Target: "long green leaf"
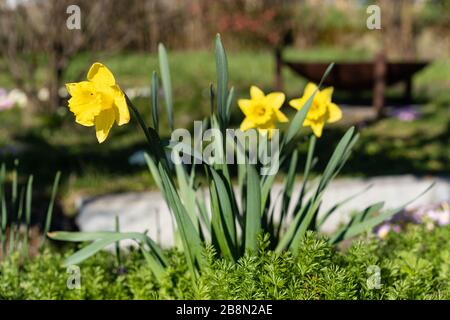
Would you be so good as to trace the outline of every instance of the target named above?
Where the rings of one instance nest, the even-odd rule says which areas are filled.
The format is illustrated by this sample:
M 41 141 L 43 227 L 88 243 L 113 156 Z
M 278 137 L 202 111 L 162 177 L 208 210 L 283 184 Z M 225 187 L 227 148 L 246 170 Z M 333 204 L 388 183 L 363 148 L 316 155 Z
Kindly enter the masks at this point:
M 178 164 L 175 164 L 175 168 L 179 187 L 179 191 L 180 197 L 193 224 L 197 231 L 200 232 L 199 227 L 199 223 L 197 215 L 196 204 L 196 194 L 195 190 L 190 186 L 188 178 L 184 168 L 182 164 L 178 161 Z M 178 160 L 180 160 L 178 155 L 179 154 L 175 153 L 176 160 Z
M 163 161 L 164 165 L 167 166 L 165 155 L 158 133 L 152 128 L 147 126 L 145 122 L 138 109 L 134 105 L 125 93 L 125 98 L 128 106 L 132 111 L 141 128 L 143 131 L 146 138 L 148 142 L 148 146 L 151 151 L 151 155 L 158 161 Z
M 183 244 L 184 251 L 190 268 L 195 278 L 196 272 L 196 264 L 201 265 L 201 261 L 203 260 L 201 238 L 189 217 L 182 203 L 176 190 L 163 167 L 159 163 L 159 168 L 162 184 L 163 184 L 164 192 L 168 205 L 175 217 L 178 229 L 180 233 Z
M 226 228 L 224 225 L 225 223 L 222 218 L 220 203 L 219 197 L 217 193 L 217 189 L 214 181 L 211 181 L 210 190 L 211 219 L 212 233 L 212 240 L 213 244 L 218 246 L 222 255 L 229 260 L 234 261 L 234 254 L 235 250 L 233 246 L 233 243 L 230 238 L 229 233 L 224 232 Z
M 231 116 L 231 108 L 233 104 L 235 96 L 235 92 L 234 87 L 231 87 L 230 91 L 229 92 L 226 105 L 225 120 L 226 121 L 225 126 L 227 126 L 230 120 Z
M 117 241 L 122 240 L 131 239 L 147 244 L 153 253 L 157 256 L 159 261 L 164 265 L 168 265 L 168 261 L 163 252 L 157 244 L 150 238 L 143 233 L 129 232 L 124 232 L 120 233 L 111 231 L 89 232 L 68 232 L 61 231 L 57 232 L 52 232 L 48 233 L 48 237 L 54 240 L 74 242 L 96 241 L 103 240 L 113 241 L 108 243 L 104 247 Z M 92 255 L 88 255 L 88 256 L 78 262 L 82 262 Z M 80 255 L 76 256 L 80 258 Z M 102 248 L 98 249 L 101 250 Z
M 245 249 L 255 252 L 257 248 L 258 241 L 257 236 L 261 229 L 261 192 L 260 183 L 258 175 L 254 166 L 248 164 L 247 169 L 247 196 L 245 222 Z
M 282 210 L 282 217 L 286 215 L 288 210 L 293 190 L 296 174 L 296 170 L 298 162 L 298 150 L 294 150 L 294 151 L 291 158 L 288 172 L 286 178 L 285 176 L 284 189 L 283 197 Z
M 352 140 L 353 135 L 354 131 L 354 127 L 350 127 L 341 139 L 333 153 L 325 169 L 318 187 L 317 189 L 317 193 L 322 192 L 331 180 L 336 170 L 340 164 L 343 157 L 347 150 L 347 148 Z
M 275 251 L 278 253 L 282 252 L 282 251 L 287 249 L 289 245 L 292 241 L 295 236 L 298 232 L 299 227 L 301 224 L 301 222 L 312 203 L 312 199 L 309 199 L 305 205 L 300 208 L 299 212 L 297 212 L 294 216 L 294 220 L 291 222 L 283 236 L 281 238 L 276 247 Z
M 171 77 L 170 72 L 167 52 L 163 44 L 159 44 L 158 48 L 159 58 L 160 69 L 161 75 L 164 94 L 167 112 L 168 117 L 168 121 L 171 132 L 174 130 L 173 111 L 173 105 Z
M 221 217 L 223 219 L 227 234 L 232 242 L 232 247 L 235 248 L 237 247 L 237 237 L 235 221 L 235 216 L 234 214 L 231 195 L 232 191 L 227 186 L 224 179 L 219 175 L 217 171 L 210 167 L 211 172 L 219 198 Z
M 313 158 L 316 142 L 316 138 L 314 134 L 312 134 L 310 138 L 310 142 L 308 148 L 307 159 L 305 165 L 302 184 L 298 199 L 297 200 L 296 210 L 300 209 L 299 208 L 303 203 L 303 199 L 306 193 L 306 189 L 307 189 L 310 172 L 314 165 Z
M 140 247 L 144 257 L 146 261 L 159 283 L 162 283 L 163 277 L 165 273 L 165 269 L 163 265 L 160 262 L 152 253 L 147 251 L 143 245 L 140 246 Z
M 325 212 L 319 220 L 317 224 L 319 228 L 323 225 L 330 216 L 339 208 L 352 200 L 362 194 L 369 190 L 372 186 L 371 184 L 360 191 L 352 195 L 337 203 L 326 212 Z
M 413 202 L 427 192 L 433 187 L 435 183 L 433 183 L 422 192 L 413 199 L 398 207 L 394 209 L 388 210 L 384 212 L 377 216 L 371 218 L 369 217 L 363 221 L 355 225 L 350 227 L 343 238 L 344 239 L 350 238 L 363 232 L 371 229 L 391 217 L 395 214 L 401 211 L 408 205 Z
M 218 112 L 222 126 L 226 125 L 227 113 L 227 106 L 228 80 L 228 66 L 226 54 L 224 48 L 222 44 L 220 35 L 217 34 L 215 42 L 216 65 L 217 81 L 217 96 Z
M 305 104 L 296 114 L 289 127 L 285 138 L 282 145 L 285 145 L 291 141 L 300 130 L 308 113 L 317 92 L 320 88 L 323 82 L 328 76 L 334 67 L 334 63 L 331 63 L 327 68 L 318 86 L 318 87 Z
M 144 157 L 145 159 L 150 172 L 156 184 L 161 191 L 163 190 L 163 188 L 160 175 L 157 167 L 155 163 L 151 157 L 146 153 L 144 153 Z
M 154 127 L 157 133 L 159 134 L 159 103 L 158 94 L 159 90 L 158 85 L 158 80 L 156 72 L 153 72 L 152 77 L 151 84 L 151 88 L 152 108 L 151 107 L 152 115 L 152 119 Z
M 332 243 L 337 243 L 345 239 L 346 235 L 351 227 L 356 225 L 361 222 L 367 217 L 369 217 L 373 214 L 378 212 L 383 208 L 384 204 L 384 202 L 378 202 L 365 208 L 363 211 L 357 214 L 352 217 L 349 223 L 341 228 L 330 238 L 329 242 Z
M 321 79 L 318 85 L 319 90 L 321 88 L 324 81 L 328 76 L 332 70 L 335 64 L 334 62 L 332 63 L 328 66 Z
M 110 236 L 110 237 L 94 241 L 94 242 L 83 248 L 65 260 L 63 266 L 67 267 L 71 265 L 75 265 L 80 263 L 87 259 L 106 247 L 112 244 L 121 238 L 117 236 Z
M 317 92 L 317 90 L 316 90 L 307 101 L 303 107 L 298 111 L 297 111 L 288 128 L 287 134 L 286 134 L 283 145 L 285 145 L 291 141 L 298 133 L 302 127 L 306 117 L 311 107 L 314 100 L 314 98 Z

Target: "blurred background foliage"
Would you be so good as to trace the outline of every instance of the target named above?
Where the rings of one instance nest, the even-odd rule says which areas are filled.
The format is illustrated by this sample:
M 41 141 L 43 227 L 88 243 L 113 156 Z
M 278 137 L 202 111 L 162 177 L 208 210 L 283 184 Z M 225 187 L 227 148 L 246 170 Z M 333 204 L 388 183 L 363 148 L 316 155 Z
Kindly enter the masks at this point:
M 64 83 L 82 80 L 92 62 L 101 60 L 112 70 L 123 89 L 135 91 L 135 102 L 146 117 L 150 119 L 150 100 L 144 91 L 149 89 L 152 70 L 158 70 L 157 47 L 161 41 L 168 49 L 174 91 L 176 127 L 190 127 L 194 119 L 200 119 L 209 112 L 208 86 L 215 78 L 213 47 L 214 35 L 219 31 L 228 52 L 230 81 L 236 87 L 238 97 L 246 97 L 250 85 L 255 84 L 267 91 L 273 90 L 275 64 L 274 49 L 285 46 L 284 57 L 309 61 L 371 61 L 377 52 L 384 50 L 390 60 L 426 60 L 432 63 L 415 76 L 413 93 L 415 104 L 420 104 L 420 118 L 406 122 L 394 117 L 372 122 L 361 121 L 347 111 L 345 120 L 327 130 L 317 146 L 321 157 L 326 157 L 345 129 L 354 122 L 360 126 L 362 135 L 357 150 L 344 174 L 369 176 L 383 174 L 448 174 L 450 167 L 450 93 L 450 0 L 375 0 L 246 0 L 224 1 L 200 0 L 0 0 L 0 87 L 7 90 L 18 89 L 26 96 L 26 106 L 0 110 L 0 161 L 12 162 L 17 157 L 24 173 L 37 173 L 36 183 L 49 186 L 57 169 L 63 170 L 64 211 L 71 212 L 77 196 L 103 193 L 146 189 L 152 184 L 145 168 L 130 165 L 128 159 L 136 151 L 144 148 L 145 141 L 135 123 L 112 130 L 112 137 L 104 145 L 98 146 L 92 130 L 76 125 L 67 109 L 66 97 L 61 93 Z M 300 96 L 307 81 L 284 68 L 284 90 L 289 97 Z M 367 5 L 376 4 L 381 8 L 382 30 L 367 30 Z M 67 7 L 74 4 L 80 5 L 82 30 L 66 29 Z M 345 92 L 335 92 L 337 103 L 351 102 Z M 388 91 L 388 98 L 395 100 L 402 88 L 394 87 Z M 237 126 L 243 118 L 237 107 L 231 121 Z M 285 111 L 292 116 L 292 110 L 285 106 Z

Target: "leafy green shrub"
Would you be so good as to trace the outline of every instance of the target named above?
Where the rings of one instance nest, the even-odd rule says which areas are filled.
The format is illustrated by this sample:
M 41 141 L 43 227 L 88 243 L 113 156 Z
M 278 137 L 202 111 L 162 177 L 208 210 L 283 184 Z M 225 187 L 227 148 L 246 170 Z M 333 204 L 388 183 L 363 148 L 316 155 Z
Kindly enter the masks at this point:
M 345 250 L 339 251 L 325 239 L 310 231 L 302 238 L 297 256 L 290 252 L 278 253 L 267 249 L 269 245 L 267 237 L 260 241 L 259 252 L 251 254 L 247 253 L 235 263 L 219 257 L 211 245 L 204 250 L 204 266 L 197 280 L 198 286 L 192 286 L 192 278 L 183 253 L 173 250 L 165 252 L 169 259 L 167 268 L 160 282 L 153 274 L 141 252 L 134 250 L 123 256 L 123 272 L 119 272 L 114 255 L 104 252 L 97 254 L 95 259 L 86 260 L 81 266 L 81 289 L 69 290 L 66 285 L 68 274 L 61 264 L 72 252 L 61 253 L 48 250 L 35 258 L 21 264 L 17 256 L 11 256 L 0 265 L 0 299 L 450 299 L 450 249 L 447 242 L 450 237 L 450 226 L 430 230 L 418 224 L 399 234 L 391 233 L 383 242 L 370 235 L 353 243 Z M 377 290 L 370 285 L 369 278 L 373 276 L 372 267 L 380 268 L 380 286 Z

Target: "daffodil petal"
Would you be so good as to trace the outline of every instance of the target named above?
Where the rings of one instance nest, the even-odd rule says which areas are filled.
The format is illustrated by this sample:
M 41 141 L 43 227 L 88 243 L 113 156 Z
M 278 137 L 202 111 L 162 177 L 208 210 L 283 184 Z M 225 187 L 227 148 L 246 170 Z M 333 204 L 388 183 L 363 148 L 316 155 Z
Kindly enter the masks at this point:
M 98 62 L 95 62 L 91 67 L 86 78 L 90 81 L 96 84 L 97 85 L 110 87 L 115 85 L 115 79 L 112 73 L 107 67 L 102 64 Z
M 289 121 L 287 117 L 279 110 L 274 110 L 275 112 L 276 117 L 278 121 L 284 123 Z
M 321 137 L 324 125 L 324 122 L 314 122 L 316 123 L 311 122 L 310 125 L 311 128 L 313 132 L 316 136 L 320 138 Z
M 306 86 L 304 90 L 303 97 L 307 99 L 316 91 L 317 87 L 314 83 L 310 82 L 306 85 Z
M 332 123 L 335 122 L 339 121 L 342 117 L 342 112 L 340 108 L 335 104 L 334 103 L 330 103 L 328 106 L 328 111 L 329 115 L 328 122 Z
M 113 109 L 108 109 L 101 111 L 101 113 L 95 118 L 96 134 L 99 143 L 101 143 L 105 141 L 113 124 L 115 120 L 115 113 Z
M 254 128 L 255 126 L 253 122 L 247 118 L 245 118 L 242 123 L 241 122 L 240 129 L 241 131 L 245 131 L 249 129 Z
M 262 90 L 255 86 L 251 86 L 250 91 L 251 100 L 252 99 L 257 99 L 264 98 L 264 92 Z
M 319 94 L 324 101 L 326 103 L 330 103 L 332 99 L 333 89 L 334 91 L 333 87 L 328 87 L 322 90 L 321 90 Z
M 69 95 L 73 96 L 77 91 L 78 87 L 81 83 L 87 83 L 87 81 L 82 81 L 84 82 L 72 83 L 66 83 L 65 86 L 69 94 Z
M 92 84 L 86 81 L 76 83 L 70 83 L 66 85 L 67 90 L 68 90 L 72 97 L 69 99 L 68 104 L 70 111 L 74 113 L 77 124 L 78 123 L 85 126 L 94 126 L 94 119 L 101 111 L 101 96 L 96 93 L 95 89 Z
M 308 100 L 303 97 L 302 98 L 294 99 L 289 101 L 289 105 L 298 110 L 299 110 L 304 106 L 307 101 Z
M 279 92 L 275 92 L 269 94 L 265 97 L 267 104 L 271 106 L 274 109 L 279 109 L 283 105 L 285 98 L 285 97 L 284 93 Z
M 249 99 L 239 99 L 238 101 L 238 105 L 240 109 L 241 109 L 244 114 L 244 115 L 248 116 L 250 112 L 251 106 L 252 101 Z
M 125 124 L 129 122 L 130 120 L 130 115 L 127 103 L 124 95 L 122 91 L 118 85 L 114 86 L 114 105 L 115 117 L 116 123 L 120 126 Z

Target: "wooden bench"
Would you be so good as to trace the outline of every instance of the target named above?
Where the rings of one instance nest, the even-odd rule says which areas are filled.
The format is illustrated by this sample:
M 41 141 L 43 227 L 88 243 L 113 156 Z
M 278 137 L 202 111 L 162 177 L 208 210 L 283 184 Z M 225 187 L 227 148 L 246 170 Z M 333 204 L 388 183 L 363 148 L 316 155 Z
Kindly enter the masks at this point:
M 404 99 L 405 103 L 410 103 L 412 96 L 412 78 L 415 73 L 427 66 L 428 62 L 422 61 L 400 62 L 389 62 L 383 53 L 378 53 L 373 62 L 348 62 L 336 63 L 332 71 L 324 81 L 324 85 L 333 87 L 339 90 L 356 91 L 373 90 L 372 104 L 376 111 L 377 117 L 382 117 L 385 98 L 385 93 L 386 87 L 401 82 L 405 83 Z M 278 90 L 282 90 L 283 85 L 282 76 L 282 67 L 285 66 L 289 68 L 297 74 L 315 83 L 319 83 L 329 63 L 314 62 L 292 61 L 283 59 L 281 49 L 276 49 L 275 54 L 276 67 L 275 74 L 275 86 Z

